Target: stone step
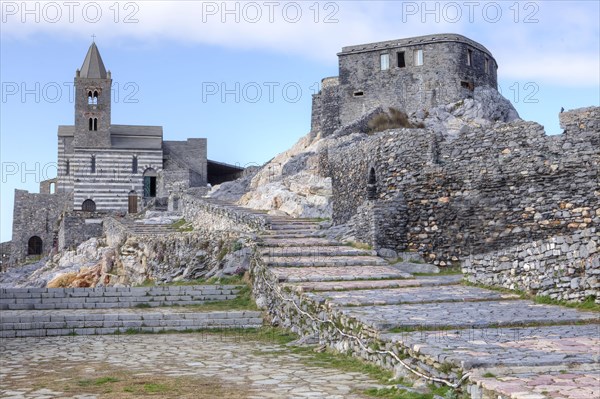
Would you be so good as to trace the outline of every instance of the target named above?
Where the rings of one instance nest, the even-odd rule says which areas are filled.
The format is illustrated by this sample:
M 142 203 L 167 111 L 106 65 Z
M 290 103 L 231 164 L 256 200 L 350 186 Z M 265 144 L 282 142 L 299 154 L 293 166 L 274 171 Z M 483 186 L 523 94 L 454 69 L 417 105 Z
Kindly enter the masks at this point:
M 388 263 L 383 259 L 376 256 L 347 256 L 342 255 L 338 256 L 312 256 L 296 257 L 292 256 L 288 257 L 282 256 L 262 256 L 262 259 L 265 264 L 270 267 L 317 267 L 340 266 L 356 266 L 387 265 Z
M 456 285 L 462 281 L 462 275 L 449 275 L 447 276 L 432 277 L 426 276 L 419 276 L 414 278 L 398 280 L 368 280 L 334 281 L 323 281 L 292 283 L 283 284 L 298 292 L 340 291 L 378 289 L 427 286 L 433 286 Z
M 476 328 L 465 330 L 423 331 L 406 333 L 382 334 L 381 339 L 387 342 L 399 343 L 423 355 L 428 356 L 440 362 L 447 361 L 461 366 L 467 370 L 480 367 L 537 366 L 562 365 L 566 367 L 571 364 L 583 363 L 598 364 L 600 360 L 600 324 L 591 324 L 587 325 L 569 325 L 499 328 Z
M 529 366 L 497 367 L 490 369 L 485 368 L 473 370 L 469 378 L 473 391 L 479 392 L 483 390 L 494 393 L 494 398 L 542 399 L 553 398 L 583 399 L 600 398 L 600 365 L 596 364 L 584 364 L 570 363 L 568 356 L 562 364 L 547 366 Z
M 341 291 L 335 291 L 312 293 L 305 294 L 310 298 L 313 298 L 318 301 L 322 300 L 326 300 L 331 304 L 339 306 L 359 306 L 390 305 L 412 303 L 459 302 L 487 301 L 507 299 L 519 299 L 519 296 L 515 294 L 506 294 L 494 291 L 474 287 L 462 286 L 458 285 L 456 286 L 408 287 L 402 288 Z
M 321 246 L 337 246 L 341 245 L 337 241 L 319 237 L 295 238 L 282 238 L 268 237 L 264 237 L 260 239 L 259 245 L 263 247 L 299 247 L 304 246 L 308 247 Z
M 341 312 L 377 330 L 381 331 L 398 328 L 416 329 L 457 328 L 480 328 L 514 326 L 525 326 L 532 323 L 543 325 L 598 321 L 598 314 L 590 312 L 582 312 L 558 306 L 535 304 L 531 301 L 525 300 L 512 300 L 508 301 L 464 302 L 453 302 L 356 307 L 338 308 Z
M 281 232 L 289 232 L 304 231 L 313 232 L 321 229 L 318 225 L 298 224 L 271 224 L 270 229 L 268 231 L 280 233 Z
M 325 235 L 321 231 L 317 230 L 293 230 L 289 231 L 277 230 L 271 230 L 263 233 L 261 237 L 270 238 L 289 239 L 296 238 L 300 239 L 307 238 L 319 237 L 323 237 Z
M 336 245 L 338 246 L 330 245 L 326 246 L 298 246 L 276 247 L 265 247 L 260 249 L 260 254 L 264 256 L 275 257 L 308 257 L 343 256 L 378 256 L 375 250 L 364 250 L 346 246 Z
M 222 286 L 216 285 L 194 285 L 190 286 L 164 286 L 142 287 L 66 288 L 30 288 L 14 289 L 6 288 L 0 289 L 0 310 L 32 310 L 55 309 L 100 309 L 142 307 L 176 306 L 199 305 L 210 302 L 235 299 L 241 287 L 233 285 Z
M 352 266 L 320 267 L 275 267 L 269 268 L 269 271 L 277 278 L 279 282 L 300 282 L 323 281 L 342 281 L 372 279 L 394 279 L 411 278 L 411 275 L 400 271 L 390 265 L 385 266 Z
M 14 338 L 32 336 L 81 335 L 97 335 L 131 332 L 157 332 L 173 330 L 177 331 L 203 329 L 258 328 L 262 326 L 263 320 L 261 312 L 255 311 L 220 311 L 208 312 L 186 311 L 182 309 L 164 308 L 150 310 L 134 309 L 106 310 L 87 310 L 83 311 L 71 310 L 36 311 L 3 311 L 0 317 L 0 338 Z

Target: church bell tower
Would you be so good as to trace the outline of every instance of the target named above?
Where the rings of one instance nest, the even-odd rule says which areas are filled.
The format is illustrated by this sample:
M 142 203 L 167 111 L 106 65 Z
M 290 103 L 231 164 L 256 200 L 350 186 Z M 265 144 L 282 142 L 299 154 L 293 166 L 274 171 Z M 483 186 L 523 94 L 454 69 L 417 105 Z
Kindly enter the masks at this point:
M 110 148 L 111 144 L 110 134 L 111 118 L 111 86 L 112 82 L 110 70 L 107 72 L 95 42 L 92 42 L 81 68 L 77 70 L 75 78 L 75 122 L 74 147 L 101 148 Z

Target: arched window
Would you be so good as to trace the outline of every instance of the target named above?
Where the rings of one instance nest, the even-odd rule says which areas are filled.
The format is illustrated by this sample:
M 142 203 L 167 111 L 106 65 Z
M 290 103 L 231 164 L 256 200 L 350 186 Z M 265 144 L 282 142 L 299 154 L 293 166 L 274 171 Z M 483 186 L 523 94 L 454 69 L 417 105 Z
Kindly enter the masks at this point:
M 92 131 L 93 129 L 93 118 L 89 118 L 89 131 Z
M 94 201 L 90 199 L 86 199 L 82 204 L 82 211 L 89 212 L 94 212 L 96 209 L 96 205 Z
M 96 105 L 98 101 L 98 92 L 96 91 L 92 92 L 91 90 L 87 92 L 88 100 L 88 105 Z
M 93 121 L 93 131 L 97 131 L 98 129 L 98 118 L 94 118 Z
M 65 162 L 65 175 L 69 175 L 70 173 L 70 160 L 67 159 Z
M 134 155 L 132 158 L 132 174 L 137 174 L 138 172 L 138 160 L 137 156 Z
M 28 244 L 28 255 L 41 255 L 42 253 L 43 243 L 41 238 L 37 236 L 33 236 L 29 239 Z
M 91 158 L 91 173 L 95 173 L 96 171 L 96 159 L 95 155 L 92 155 Z

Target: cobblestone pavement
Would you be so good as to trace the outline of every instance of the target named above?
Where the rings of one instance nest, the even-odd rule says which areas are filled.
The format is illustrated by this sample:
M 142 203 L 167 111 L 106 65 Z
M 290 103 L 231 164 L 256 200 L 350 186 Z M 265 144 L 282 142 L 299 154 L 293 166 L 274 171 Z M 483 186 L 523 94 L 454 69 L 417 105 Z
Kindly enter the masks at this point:
M 369 279 L 406 278 L 412 277 L 411 275 L 401 271 L 391 266 L 338 266 L 334 267 L 273 267 L 269 270 L 281 281 L 295 282 L 312 281 L 333 281 L 346 280 Z
M 170 377 L 183 376 L 207 378 L 248 391 L 247 398 L 364 398 L 357 393 L 369 387 L 378 387 L 377 383 L 364 374 L 306 365 L 301 360 L 304 355 L 288 353 L 282 345 L 249 341 L 241 335 L 236 337 L 197 333 L 190 334 L 146 335 L 77 337 L 59 337 L 8 339 L 0 341 L 2 360 L 0 367 L 0 398 L 92 398 L 94 395 L 86 395 L 85 387 L 75 394 L 35 387 L 29 377 L 49 363 L 68 365 L 78 370 L 85 369 L 92 379 L 98 375 L 93 372 L 99 368 L 108 366 L 123 369 L 139 374 Z M 44 370 L 51 374 L 54 370 Z
M 379 330 L 385 330 L 400 327 L 460 327 L 464 328 L 492 326 L 523 325 L 530 323 L 544 323 L 548 324 L 586 321 L 600 321 L 598 314 L 590 312 L 579 312 L 573 309 L 555 306 L 535 304 L 526 300 L 511 300 L 503 301 L 462 302 L 464 303 L 451 302 L 381 306 L 372 306 L 341 308 L 342 313 L 352 316 Z
M 600 368 L 596 365 L 596 369 L 586 370 L 552 370 L 531 368 L 517 372 L 509 370 L 502 370 L 502 374 L 492 376 L 493 372 L 486 376 L 478 375 L 471 378 L 485 389 L 496 392 L 512 399 L 593 399 L 600 398 Z
M 322 292 L 318 294 L 307 294 L 307 295 L 326 299 L 331 303 L 342 306 L 349 306 L 386 305 L 408 303 L 452 302 L 496 300 L 505 299 L 515 299 L 519 296 L 512 294 L 505 294 L 497 292 L 473 287 L 463 286 L 441 286 L 437 287 L 410 287 L 395 289 L 382 289 L 346 291 L 336 292 Z
M 477 328 L 462 330 L 424 331 L 407 333 L 389 334 L 383 337 L 393 342 L 400 342 L 421 354 L 428 355 L 441 363 L 449 361 L 461 364 L 466 370 L 477 367 L 516 366 L 534 366 L 565 365 L 581 363 L 596 364 L 600 367 L 600 324 L 578 325 L 534 327 Z
M 378 289 L 426 286 L 456 285 L 462 280 L 462 276 L 456 275 L 447 275 L 449 276 L 429 277 L 421 277 L 399 280 L 364 280 L 342 281 L 321 281 L 294 283 L 286 283 L 285 285 L 292 288 L 297 291 L 334 291 Z

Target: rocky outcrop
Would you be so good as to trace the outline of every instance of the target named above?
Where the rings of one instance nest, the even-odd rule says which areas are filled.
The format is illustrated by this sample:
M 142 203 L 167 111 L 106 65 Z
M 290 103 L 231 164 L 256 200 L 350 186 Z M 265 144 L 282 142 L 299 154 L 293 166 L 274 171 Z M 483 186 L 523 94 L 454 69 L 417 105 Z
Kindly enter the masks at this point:
M 249 180 L 247 176 L 234 182 L 217 186 L 209 193 L 209 197 L 230 199 L 236 197 L 241 191 L 247 190 L 238 200 L 238 204 L 254 209 L 258 209 L 283 212 L 294 217 L 323 218 L 331 218 L 331 179 L 321 176 L 318 169 L 319 165 L 318 152 L 322 147 L 327 145 L 327 141 L 315 139 L 314 135 L 310 134 L 300 139 L 291 149 L 278 155 L 266 164 Z

